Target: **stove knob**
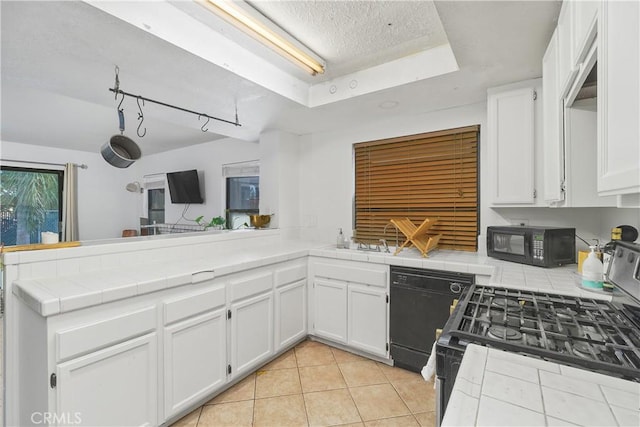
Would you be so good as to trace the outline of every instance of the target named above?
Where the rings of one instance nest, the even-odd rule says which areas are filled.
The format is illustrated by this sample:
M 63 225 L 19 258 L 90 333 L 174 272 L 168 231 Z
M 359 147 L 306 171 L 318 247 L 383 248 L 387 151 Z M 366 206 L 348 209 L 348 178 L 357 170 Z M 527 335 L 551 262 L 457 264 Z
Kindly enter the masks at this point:
M 630 252 L 627 258 L 627 259 L 629 263 L 633 263 L 635 259 L 635 254 L 632 252 Z
M 621 248 L 620 247 L 617 251 L 617 255 L 618 257 L 622 257 L 624 254 L 624 250 Z

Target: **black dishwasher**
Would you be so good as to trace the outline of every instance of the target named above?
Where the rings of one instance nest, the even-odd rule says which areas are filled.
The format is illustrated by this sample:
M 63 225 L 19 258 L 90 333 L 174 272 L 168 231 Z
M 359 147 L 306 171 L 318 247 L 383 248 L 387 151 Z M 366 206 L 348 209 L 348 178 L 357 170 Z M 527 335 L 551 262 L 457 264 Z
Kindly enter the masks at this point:
M 404 267 L 391 266 L 390 282 L 390 354 L 396 366 L 416 372 L 420 371 L 427 361 L 434 342 L 436 329 L 442 328 L 449 317 L 449 309 L 454 299 L 458 298 L 464 286 L 472 284 L 475 280 L 475 276 L 471 274 Z

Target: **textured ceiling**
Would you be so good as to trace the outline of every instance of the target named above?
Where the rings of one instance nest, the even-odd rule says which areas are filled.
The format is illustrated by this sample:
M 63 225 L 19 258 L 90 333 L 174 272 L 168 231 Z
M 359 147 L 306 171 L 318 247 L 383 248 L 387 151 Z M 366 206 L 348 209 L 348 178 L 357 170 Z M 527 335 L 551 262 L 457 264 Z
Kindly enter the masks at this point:
M 256 141 L 263 130 L 275 128 L 298 134 L 367 126 L 374 122 L 397 119 L 409 120 L 417 114 L 485 101 L 486 88 L 541 76 L 541 58 L 555 25 L 561 3 L 551 1 L 435 2 L 439 19 L 420 20 L 428 2 L 377 2 L 378 13 L 366 12 L 367 2 L 259 2 L 258 6 L 280 24 L 314 49 L 337 69 L 347 73 L 411 53 L 412 45 L 423 47 L 442 39 L 431 36 L 432 27 L 419 22 L 441 22 L 460 68 L 456 72 L 375 91 L 311 109 L 237 74 L 232 63 L 218 65 L 159 37 L 156 32 L 162 29 L 128 23 L 86 2 L 72 1 L 21 2 L 1 1 L 1 97 L 0 140 L 94 152 L 117 131 L 116 101 L 108 89 L 114 85 L 114 65 L 120 66 L 121 89 L 223 118 L 233 119 L 236 104 L 243 127 L 209 124 L 209 132 L 201 132 L 197 117 L 157 106 L 145 105 L 147 136 L 136 138 L 137 108 L 134 100 L 125 100 L 126 134 L 138 142 L 145 155 L 201 143 L 227 136 Z M 253 55 L 292 75 L 297 68 L 232 31 L 216 24 L 200 5 L 190 1 L 114 2 L 129 8 L 148 8 L 152 12 L 162 4 L 173 11 L 170 28 L 180 15 L 218 34 L 222 34 L 236 43 L 234 52 L 239 58 Z M 389 23 L 407 30 L 383 36 L 383 30 L 369 31 Z M 310 16 L 303 30 L 291 29 L 290 25 L 303 23 L 303 13 Z M 204 38 L 190 41 L 208 49 L 212 43 Z M 379 108 L 384 101 L 394 101 L 398 106 L 393 109 Z M 187 40 L 194 39 L 191 31 L 182 31 L 178 34 Z M 331 27 L 322 26 L 332 18 L 341 24 Z M 301 83 L 319 81 L 307 75 Z M 272 11 L 277 5 L 284 9 L 279 13 Z M 321 47 L 336 46 L 325 53 Z M 317 34 L 318 28 L 333 28 Z M 338 28 L 345 35 L 337 37 Z
M 327 77 L 334 77 L 378 65 L 447 43 L 446 36 L 433 2 L 425 1 L 254 1 L 248 2 L 265 16 L 314 52 L 327 62 Z

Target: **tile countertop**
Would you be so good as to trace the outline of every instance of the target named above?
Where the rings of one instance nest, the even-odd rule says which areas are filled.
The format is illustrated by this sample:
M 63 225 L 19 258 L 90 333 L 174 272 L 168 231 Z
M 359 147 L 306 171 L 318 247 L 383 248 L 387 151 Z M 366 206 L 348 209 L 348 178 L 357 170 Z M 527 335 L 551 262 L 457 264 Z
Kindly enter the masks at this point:
M 389 253 L 359 251 L 354 249 L 335 249 L 324 243 L 282 239 L 276 243 L 263 246 L 236 248 L 209 258 L 195 258 L 187 261 L 155 262 L 104 271 L 77 273 L 48 278 L 20 279 L 14 282 L 13 293 L 43 317 L 174 287 L 195 283 L 212 277 L 195 273 L 214 271 L 210 276 L 219 276 L 302 257 L 309 255 L 313 256 L 384 264 L 462 272 L 476 274 L 477 284 L 494 285 L 526 290 L 578 296 L 600 299 L 611 299 L 608 295 L 581 289 L 576 284 L 575 265 L 552 269 L 547 269 L 499 261 L 476 253 L 441 250 L 434 251 L 424 259 L 416 249 L 405 249 L 397 257 Z M 141 252 L 148 248 L 140 247 Z
M 296 241 L 281 241 L 277 244 L 232 250 L 214 257 L 204 257 L 172 262 L 160 261 L 110 270 L 87 272 L 54 277 L 18 280 L 14 282 L 13 293 L 35 311 L 45 317 L 83 308 L 141 295 L 174 287 L 192 284 L 237 272 L 308 256 L 309 248 L 325 244 Z
M 436 250 L 430 253 L 427 258 L 423 258 L 416 249 L 406 249 L 396 256 L 390 253 L 360 251 L 352 249 L 318 248 L 310 250 L 310 255 L 332 258 L 420 268 L 451 271 L 476 274 L 476 283 L 483 285 L 490 285 L 537 292 L 559 294 L 603 300 L 611 300 L 611 294 L 606 292 L 585 289 L 579 286 L 579 278 L 576 264 L 554 268 L 545 268 L 520 264 L 494 259 L 478 253 L 446 250 Z
M 630 381 L 512 353 L 471 344 L 467 346 L 441 426 L 477 425 L 482 426 L 508 425 L 513 426 L 580 425 L 615 426 L 640 426 L 640 383 Z

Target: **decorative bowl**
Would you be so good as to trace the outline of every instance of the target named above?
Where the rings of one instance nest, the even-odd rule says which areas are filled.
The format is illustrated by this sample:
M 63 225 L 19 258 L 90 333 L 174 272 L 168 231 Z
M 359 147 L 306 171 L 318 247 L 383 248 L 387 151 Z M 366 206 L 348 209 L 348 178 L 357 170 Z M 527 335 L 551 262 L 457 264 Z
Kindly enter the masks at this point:
M 270 222 L 271 216 L 273 215 L 249 215 L 250 219 L 250 225 L 253 227 L 258 228 L 262 228 L 267 226 Z

